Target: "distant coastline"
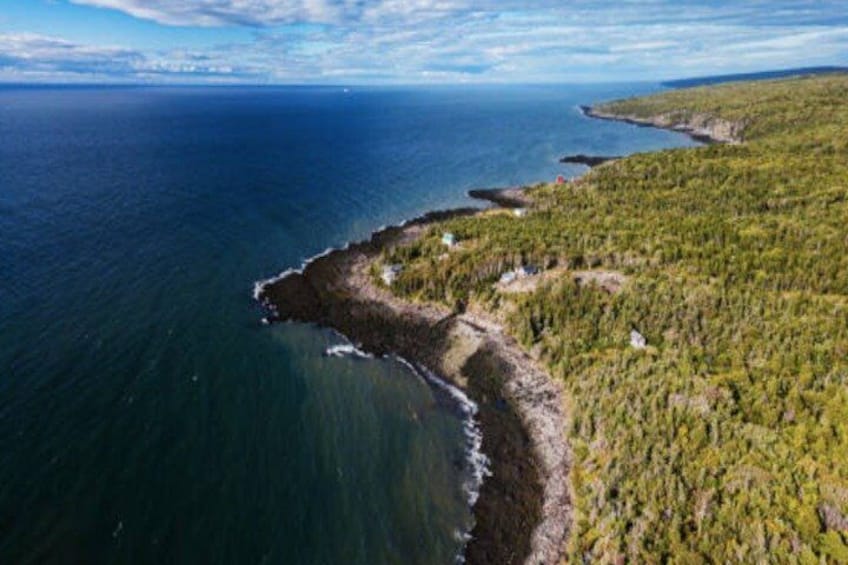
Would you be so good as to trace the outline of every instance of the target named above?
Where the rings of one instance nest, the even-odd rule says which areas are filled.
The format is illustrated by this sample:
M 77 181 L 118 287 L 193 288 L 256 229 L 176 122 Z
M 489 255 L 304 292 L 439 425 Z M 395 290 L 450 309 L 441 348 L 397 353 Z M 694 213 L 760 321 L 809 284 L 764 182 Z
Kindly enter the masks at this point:
M 581 111 L 588 117 L 604 120 L 623 122 L 642 127 L 652 127 L 680 132 L 689 135 L 693 140 L 703 143 L 729 143 L 734 144 L 742 141 L 741 135 L 745 124 L 718 119 L 705 114 L 680 115 L 676 114 L 662 114 L 650 116 L 640 116 L 633 114 L 620 114 L 604 110 L 603 105 L 595 106 L 580 106 Z
M 712 76 L 694 77 L 683 79 L 664 81 L 662 85 L 674 88 L 683 88 L 721 84 L 729 82 L 764 80 L 834 74 L 847 72 L 848 67 L 831 65 L 833 66 L 824 66 L 806 67 L 747 73 L 740 73 Z

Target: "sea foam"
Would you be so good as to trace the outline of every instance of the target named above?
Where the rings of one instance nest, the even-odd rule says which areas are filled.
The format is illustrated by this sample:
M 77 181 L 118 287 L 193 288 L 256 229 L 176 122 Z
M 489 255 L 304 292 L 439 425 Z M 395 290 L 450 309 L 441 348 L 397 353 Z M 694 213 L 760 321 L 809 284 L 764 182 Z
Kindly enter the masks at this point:
M 323 251 L 311 257 L 304 260 L 298 268 L 289 268 L 274 276 L 263 280 L 255 281 L 252 295 L 255 300 L 262 302 L 261 295 L 265 288 L 290 276 L 296 274 L 303 274 L 304 270 L 313 262 L 336 251 L 342 251 L 347 250 L 350 244 L 348 243 L 341 247 L 328 247 Z
M 395 358 L 405 365 L 431 385 L 447 393 L 460 409 L 463 417 L 463 430 L 466 443 L 465 448 L 466 458 L 470 468 L 470 477 L 464 482 L 463 487 L 469 506 L 473 507 L 477 502 L 484 479 L 492 474 L 490 468 L 490 460 L 482 451 L 483 436 L 476 418 L 479 409 L 477 404 L 472 400 L 460 389 L 424 367 L 416 365 L 400 357 Z
M 370 359 L 374 356 L 361 350 L 350 343 L 343 343 L 330 346 L 325 351 L 325 356 L 342 357 L 356 357 Z

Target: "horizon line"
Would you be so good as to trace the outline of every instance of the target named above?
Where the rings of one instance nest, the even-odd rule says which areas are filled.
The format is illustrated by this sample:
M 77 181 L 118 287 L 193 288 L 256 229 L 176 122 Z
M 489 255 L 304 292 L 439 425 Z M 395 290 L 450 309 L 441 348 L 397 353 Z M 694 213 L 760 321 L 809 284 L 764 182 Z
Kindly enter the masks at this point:
M 634 80 L 620 80 L 608 79 L 561 81 L 496 81 L 418 82 L 307 82 L 270 82 L 208 81 L 179 82 L 131 80 L 119 81 L 111 80 L 102 82 L 95 80 L 70 81 L 56 80 L 25 81 L 0 79 L 0 87 L 72 87 L 87 88 L 96 87 L 105 88 L 150 87 L 209 88 L 213 87 L 228 88 L 274 88 L 287 87 L 310 88 L 339 88 L 446 87 L 505 86 L 573 86 L 629 84 L 650 84 L 671 85 L 678 83 L 705 81 L 768 80 L 820 74 L 848 73 L 848 65 L 833 64 L 805 67 L 783 68 L 720 74 Z

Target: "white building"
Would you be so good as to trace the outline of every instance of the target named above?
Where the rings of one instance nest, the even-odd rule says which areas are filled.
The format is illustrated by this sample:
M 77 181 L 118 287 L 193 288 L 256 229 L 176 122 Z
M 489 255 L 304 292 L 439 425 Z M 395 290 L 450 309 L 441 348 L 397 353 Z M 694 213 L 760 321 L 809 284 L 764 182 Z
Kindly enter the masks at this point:
M 398 264 L 392 264 L 388 265 L 384 265 L 382 271 L 381 278 L 387 286 L 391 286 L 398 276 L 403 269 L 402 265 Z
M 517 277 L 516 271 L 507 271 L 502 274 L 500 278 L 499 282 L 504 285 L 509 284 L 514 281 Z
M 458 243 L 454 234 L 449 232 L 445 232 L 442 237 L 441 242 L 445 245 L 449 247 L 455 246 Z
M 647 341 L 645 337 L 640 333 L 634 329 L 630 333 L 630 344 L 632 348 L 639 349 L 645 349 L 647 346 Z

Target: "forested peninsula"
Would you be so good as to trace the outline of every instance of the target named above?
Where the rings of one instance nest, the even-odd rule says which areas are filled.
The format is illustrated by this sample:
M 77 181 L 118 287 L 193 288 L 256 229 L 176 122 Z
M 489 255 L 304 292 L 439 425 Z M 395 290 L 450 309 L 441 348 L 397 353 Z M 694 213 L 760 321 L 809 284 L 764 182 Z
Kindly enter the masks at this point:
M 481 401 L 485 452 L 493 458 L 495 488 L 481 493 L 482 542 L 471 541 L 469 561 L 519 562 L 529 557 L 580 562 L 848 562 L 848 75 L 838 74 L 683 89 L 592 106 L 586 115 L 675 129 L 723 143 L 640 154 L 604 162 L 572 182 L 537 185 L 511 195 L 512 207 L 435 215 L 330 256 L 301 273 L 267 284 L 259 295 L 278 319 L 295 319 L 331 325 L 379 353 L 396 351 L 447 375 Z M 512 426 L 509 414 L 496 411 L 504 403 L 521 422 L 525 433 L 510 431 L 512 449 L 498 450 L 498 425 Z M 375 320 L 407 327 L 392 337 L 377 339 Z M 530 371 L 529 389 L 514 384 L 523 365 Z M 510 499 L 506 490 L 515 488 L 518 513 L 510 519 Z

